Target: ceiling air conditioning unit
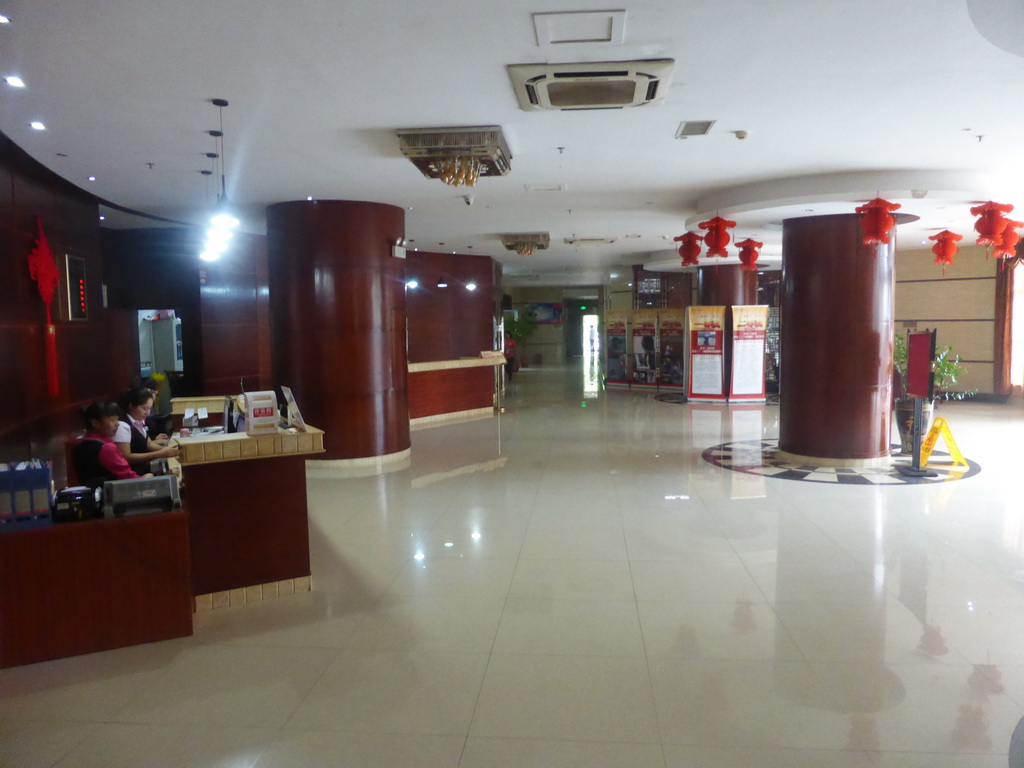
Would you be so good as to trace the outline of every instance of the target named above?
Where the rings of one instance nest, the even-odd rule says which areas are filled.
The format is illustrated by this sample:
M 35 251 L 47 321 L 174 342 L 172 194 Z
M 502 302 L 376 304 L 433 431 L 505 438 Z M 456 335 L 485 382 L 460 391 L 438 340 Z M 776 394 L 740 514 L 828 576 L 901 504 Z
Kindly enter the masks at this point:
M 674 67 L 674 59 L 654 59 L 614 62 L 509 65 L 508 70 L 522 110 L 576 110 L 617 109 L 654 104 L 664 99 L 670 85 Z

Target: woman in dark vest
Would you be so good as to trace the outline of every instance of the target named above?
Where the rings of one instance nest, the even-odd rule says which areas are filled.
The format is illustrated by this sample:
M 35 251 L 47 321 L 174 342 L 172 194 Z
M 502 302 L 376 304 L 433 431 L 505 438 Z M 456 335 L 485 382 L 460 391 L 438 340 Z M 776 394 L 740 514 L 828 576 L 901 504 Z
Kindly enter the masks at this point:
M 114 402 L 94 401 L 85 408 L 82 413 L 86 428 L 85 438 L 73 448 L 72 459 L 79 482 L 90 487 L 100 487 L 105 481 L 137 478 L 139 476 L 130 466 L 112 440 L 120 420 L 120 410 Z
M 166 439 L 160 441 L 149 438 L 146 423 L 153 405 L 155 394 L 151 389 L 140 388 L 128 390 L 122 395 L 120 403 L 124 416 L 119 424 L 113 440 L 124 457 L 135 471 L 150 472 L 150 462 L 156 459 L 177 456 L 179 451 L 176 445 L 168 444 Z

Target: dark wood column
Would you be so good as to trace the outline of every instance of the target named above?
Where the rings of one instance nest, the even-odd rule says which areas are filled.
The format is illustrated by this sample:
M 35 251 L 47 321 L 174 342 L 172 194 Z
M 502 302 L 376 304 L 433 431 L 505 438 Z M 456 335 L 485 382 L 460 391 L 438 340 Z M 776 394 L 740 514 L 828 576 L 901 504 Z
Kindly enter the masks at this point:
M 699 267 L 697 271 L 697 306 L 726 306 L 723 357 L 725 382 L 729 382 L 731 378 L 733 321 L 731 307 L 735 305 L 757 305 L 758 275 L 757 270 L 743 270 L 739 264 L 714 264 Z
M 404 209 L 379 203 L 323 200 L 277 203 L 267 208 L 272 352 L 275 385 L 290 385 L 307 422 L 326 431 L 324 459 L 347 459 L 389 455 L 410 448 L 407 384 L 405 260 L 392 257 L 392 244 L 404 234 Z
M 890 411 L 892 367 L 895 229 L 891 232 L 890 245 L 866 246 L 856 213 L 788 219 L 783 223 L 783 272 L 781 292 L 780 450 L 804 456 L 844 459 L 874 459 L 890 455 Z
M 742 270 L 739 264 L 714 264 L 698 267 L 697 302 L 699 306 L 714 306 L 753 305 L 757 303 L 758 274 L 756 270 Z

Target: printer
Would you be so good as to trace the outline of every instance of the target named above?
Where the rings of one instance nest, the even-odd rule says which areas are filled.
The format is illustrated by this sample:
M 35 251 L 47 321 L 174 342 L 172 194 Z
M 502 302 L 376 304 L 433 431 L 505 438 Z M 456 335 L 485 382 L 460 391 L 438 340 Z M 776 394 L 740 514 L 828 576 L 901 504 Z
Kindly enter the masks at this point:
M 169 475 L 121 480 L 107 481 L 103 487 L 103 517 L 112 518 L 166 512 L 181 507 L 177 476 Z

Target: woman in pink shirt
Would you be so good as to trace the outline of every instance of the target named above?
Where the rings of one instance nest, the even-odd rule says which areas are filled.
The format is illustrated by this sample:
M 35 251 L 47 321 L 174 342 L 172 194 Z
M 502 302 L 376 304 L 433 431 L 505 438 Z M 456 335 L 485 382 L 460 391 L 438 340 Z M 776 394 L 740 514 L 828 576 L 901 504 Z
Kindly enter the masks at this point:
M 120 410 L 115 403 L 97 400 L 91 403 L 83 410 L 82 415 L 86 425 L 86 433 L 81 441 L 73 450 L 72 458 L 79 482 L 90 487 L 98 487 L 108 480 L 132 479 L 141 476 L 133 471 L 113 440 L 120 418 Z

